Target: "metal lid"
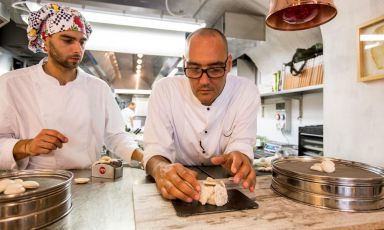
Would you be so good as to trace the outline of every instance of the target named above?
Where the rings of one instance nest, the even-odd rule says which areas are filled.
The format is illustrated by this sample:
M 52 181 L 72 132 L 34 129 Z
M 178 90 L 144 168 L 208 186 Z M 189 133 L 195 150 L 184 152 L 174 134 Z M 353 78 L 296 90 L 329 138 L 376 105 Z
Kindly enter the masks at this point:
M 336 171 L 332 173 L 320 172 L 309 169 L 315 163 L 320 163 L 325 158 L 319 157 L 302 156 L 304 157 L 287 157 L 276 159 L 272 162 L 273 175 L 271 188 L 277 193 L 293 200 L 307 204 L 323 208 L 354 212 L 357 211 L 369 211 L 380 210 L 384 208 L 384 171 L 382 168 L 356 162 L 330 158 L 335 164 Z
M 307 156 L 293 157 L 293 156 L 276 159 L 272 163 L 273 171 L 284 175 L 302 179 L 319 183 L 332 183 L 341 185 L 362 186 L 377 184 L 384 184 L 384 169 L 379 167 L 357 162 L 338 159 L 330 158 L 326 158 L 335 162 L 335 167 L 336 169 L 334 173 L 328 173 L 311 170 L 310 167 L 315 163 L 321 163 L 324 158 L 322 157 L 315 157 Z

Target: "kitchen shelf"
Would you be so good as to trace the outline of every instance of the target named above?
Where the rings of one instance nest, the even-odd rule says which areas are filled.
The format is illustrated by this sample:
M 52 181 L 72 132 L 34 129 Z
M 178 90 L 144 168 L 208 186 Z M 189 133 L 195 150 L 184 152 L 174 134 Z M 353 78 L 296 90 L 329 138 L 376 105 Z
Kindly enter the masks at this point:
M 292 99 L 299 100 L 299 118 L 302 118 L 303 114 L 303 95 L 306 94 L 323 92 L 323 84 L 319 85 L 316 85 L 304 87 L 285 90 L 277 92 L 265 93 L 261 94 L 261 101 L 262 105 L 268 104 L 269 101 L 269 103 L 273 100 L 270 100 L 266 102 L 266 99 L 273 99 L 277 98 L 278 100 L 282 99 L 284 100 L 288 99 Z M 264 114 L 264 105 L 262 108 L 262 114 Z
M 299 95 L 305 94 L 322 92 L 323 90 L 323 85 L 321 84 L 322 85 L 317 85 L 304 87 L 291 89 L 281 91 L 277 92 L 264 93 L 260 95 L 262 99 L 272 98 L 281 97 L 293 97 Z

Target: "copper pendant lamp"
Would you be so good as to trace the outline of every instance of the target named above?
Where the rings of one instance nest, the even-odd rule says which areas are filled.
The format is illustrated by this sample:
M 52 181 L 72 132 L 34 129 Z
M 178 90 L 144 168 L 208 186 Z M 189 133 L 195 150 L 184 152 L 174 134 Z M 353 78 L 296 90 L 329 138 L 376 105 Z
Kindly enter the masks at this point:
M 277 30 L 283 30 L 287 31 L 302 30 L 318 26 L 327 22 L 334 18 L 337 14 L 337 10 L 332 0 L 270 0 L 270 4 L 269 13 L 266 19 L 266 24 L 270 27 Z

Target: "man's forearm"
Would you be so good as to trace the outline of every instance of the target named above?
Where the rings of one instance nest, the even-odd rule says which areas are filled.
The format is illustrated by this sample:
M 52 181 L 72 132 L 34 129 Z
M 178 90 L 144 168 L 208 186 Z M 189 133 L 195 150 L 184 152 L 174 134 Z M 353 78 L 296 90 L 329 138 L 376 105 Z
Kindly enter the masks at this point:
M 159 155 L 155 155 L 147 162 L 146 167 L 146 172 L 153 177 L 155 177 L 157 171 L 159 167 L 164 165 L 168 165 L 171 163 L 168 159 L 164 157 Z
M 29 156 L 28 153 L 28 144 L 30 140 L 28 139 L 24 139 L 26 140 L 21 140 L 16 143 L 13 149 L 13 156 L 16 161 L 20 160 Z

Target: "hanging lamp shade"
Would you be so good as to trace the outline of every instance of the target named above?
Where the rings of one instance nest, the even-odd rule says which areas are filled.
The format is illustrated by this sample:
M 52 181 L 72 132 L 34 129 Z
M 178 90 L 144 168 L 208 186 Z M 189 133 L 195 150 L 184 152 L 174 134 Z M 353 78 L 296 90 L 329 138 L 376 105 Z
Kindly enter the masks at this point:
M 287 31 L 302 30 L 315 27 L 325 23 L 329 21 L 335 17 L 337 13 L 337 10 L 332 0 L 270 0 L 270 6 L 268 15 L 266 18 L 266 24 L 270 27 L 277 30 L 283 30 Z

